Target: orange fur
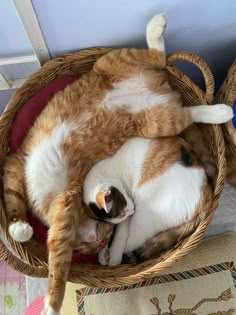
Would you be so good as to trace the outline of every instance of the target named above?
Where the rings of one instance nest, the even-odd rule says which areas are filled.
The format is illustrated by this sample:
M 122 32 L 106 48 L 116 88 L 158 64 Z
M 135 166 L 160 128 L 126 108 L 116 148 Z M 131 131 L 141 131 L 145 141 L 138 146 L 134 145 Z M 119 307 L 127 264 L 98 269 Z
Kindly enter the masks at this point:
M 107 193 L 107 191 L 100 191 L 102 192 L 98 192 L 96 198 L 97 203 L 100 208 L 104 208 L 105 210 L 106 206 L 105 201 L 105 197 Z
M 181 139 L 177 137 L 171 137 L 167 138 L 159 139 L 153 143 L 150 148 L 145 157 L 142 168 L 141 178 L 139 183 L 139 187 L 145 184 L 145 183 L 162 174 L 172 165 L 180 158 L 180 147 Z M 157 161 L 157 163 L 154 162 Z

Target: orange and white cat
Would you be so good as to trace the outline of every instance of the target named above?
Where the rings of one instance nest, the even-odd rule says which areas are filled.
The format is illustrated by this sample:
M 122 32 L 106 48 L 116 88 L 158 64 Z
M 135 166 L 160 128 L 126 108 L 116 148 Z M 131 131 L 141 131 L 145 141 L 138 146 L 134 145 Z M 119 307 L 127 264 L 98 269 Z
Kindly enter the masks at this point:
M 95 63 L 91 71 L 83 75 L 80 79 L 56 94 L 34 123 L 20 149 L 14 154 L 8 157 L 5 167 L 4 180 L 4 195 L 9 224 L 9 232 L 16 241 L 25 241 L 31 237 L 32 231 L 26 219 L 27 208 L 31 211 L 50 227 L 48 235 L 48 250 L 49 284 L 48 293 L 45 304 L 44 314 L 58 314 L 63 299 L 66 282 L 70 268 L 73 246 L 80 223 L 84 211 L 81 203 L 83 180 L 90 168 L 98 161 L 114 154 L 127 139 L 138 136 L 151 138 L 177 135 L 194 122 L 215 123 L 223 123 L 232 118 L 232 109 L 225 105 L 209 106 L 205 105 L 183 108 L 179 94 L 170 87 L 167 74 L 165 69 L 166 59 L 164 43 L 162 35 L 166 24 L 166 16 L 162 14 L 154 17 L 147 26 L 147 40 L 149 49 L 120 49 L 114 50 L 98 59 Z
M 134 138 L 126 142 L 115 155 L 99 162 L 90 170 L 84 181 L 84 201 L 99 218 L 112 223 L 118 223 L 109 252 L 110 260 L 108 260 L 107 248 L 102 249 L 99 254 L 99 260 L 101 264 L 117 265 L 123 262 L 130 263 L 143 261 L 155 257 L 163 251 L 171 248 L 184 237 L 190 234 L 205 217 L 212 202 L 212 190 L 204 170 L 195 155 L 189 148 L 185 141 L 178 137 L 168 137 L 155 139 Z M 126 219 L 119 217 L 122 212 L 135 213 Z

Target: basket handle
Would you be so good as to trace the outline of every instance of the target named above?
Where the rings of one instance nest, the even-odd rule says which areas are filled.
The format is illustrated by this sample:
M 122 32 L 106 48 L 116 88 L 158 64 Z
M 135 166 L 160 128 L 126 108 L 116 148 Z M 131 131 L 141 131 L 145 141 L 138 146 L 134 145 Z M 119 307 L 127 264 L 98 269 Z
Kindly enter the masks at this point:
M 173 66 L 174 62 L 179 61 L 186 61 L 191 63 L 198 67 L 202 73 L 204 78 L 205 82 L 206 89 L 205 94 L 206 101 L 209 103 L 213 103 L 214 93 L 214 80 L 213 75 L 210 69 L 205 61 L 198 56 L 193 53 L 189 52 L 177 52 L 170 54 L 167 58 L 167 65 L 172 67 L 173 68 L 175 68 L 179 75 L 182 72 L 175 67 L 173 67 Z

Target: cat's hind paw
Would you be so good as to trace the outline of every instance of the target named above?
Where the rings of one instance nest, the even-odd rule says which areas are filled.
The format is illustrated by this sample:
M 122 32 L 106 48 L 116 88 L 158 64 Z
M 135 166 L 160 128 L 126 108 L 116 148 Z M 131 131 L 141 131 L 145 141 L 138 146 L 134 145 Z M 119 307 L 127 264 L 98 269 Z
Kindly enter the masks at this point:
M 214 111 L 212 114 L 212 119 L 213 119 L 215 124 L 220 124 L 225 123 L 232 119 L 234 115 L 233 110 L 230 106 L 223 104 L 217 104 L 212 106 Z
M 14 240 L 18 242 L 25 242 L 29 240 L 30 240 L 33 234 L 33 230 L 29 223 L 21 221 L 17 221 L 10 224 L 9 229 L 9 233 Z
M 154 48 L 161 51 L 165 51 L 165 47 L 163 38 L 162 36 L 166 27 L 167 23 L 167 18 L 166 14 L 162 13 L 161 14 L 155 15 L 150 21 L 147 25 L 146 32 L 147 43 L 149 48 Z
M 206 123 L 215 124 L 220 124 L 225 123 L 232 119 L 234 115 L 231 107 L 227 105 L 223 104 L 218 104 L 214 105 L 210 105 L 212 106 L 206 105 L 202 105 L 194 107 L 191 107 L 192 116 L 194 122 Z

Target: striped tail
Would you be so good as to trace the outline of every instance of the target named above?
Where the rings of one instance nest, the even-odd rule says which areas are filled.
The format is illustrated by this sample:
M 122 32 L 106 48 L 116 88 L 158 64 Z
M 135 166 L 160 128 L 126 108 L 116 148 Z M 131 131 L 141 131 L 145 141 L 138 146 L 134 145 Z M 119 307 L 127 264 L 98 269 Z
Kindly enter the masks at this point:
M 205 215 L 203 212 L 197 214 L 190 220 L 177 227 L 171 228 L 165 231 L 159 233 L 147 241 L 139 248 L 131 252 L 124 254 L 122 260 L 123 264 L 135 263 L 139 263 L 152 258 L 156 258 L 166 251 L 174 247 L 180 241 L 191 234 L 196 229 L 200 222 L 204 219 Z
M 206 140 L 199 126 L 195 124 L 193 124 L 185 130 L 183 131 L 181 135 L 185 140 L 190 145 L 197 157 L 200 161 L 204 169 L 210 183 L 214 188 L 214 183 L 216 176 L 216 171 L 217 171 L 214 157 L 210 151 L 209 152 L 209 148 L 207 145 Z

